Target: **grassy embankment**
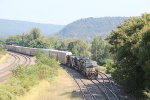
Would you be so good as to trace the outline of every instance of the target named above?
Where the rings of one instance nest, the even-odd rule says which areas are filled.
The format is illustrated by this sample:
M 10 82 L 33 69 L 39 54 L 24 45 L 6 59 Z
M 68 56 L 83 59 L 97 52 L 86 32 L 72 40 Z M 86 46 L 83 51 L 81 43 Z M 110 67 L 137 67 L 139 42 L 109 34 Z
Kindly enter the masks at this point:
M 0 45 L 0 65 L 6 63 L 10 57 Z
M 31 100 L 44 100 L 48 98 L 52 100 L 52 99 L 57 100 L 61 99 L 62 100 L 64 99 L 67 100 L 67 98 L 73 99 L 71 98 L 75 98 L 77 97 L 73 95 L 72 91 L 74 90 L 73 87 L 74 87 L 70 80 L 66 79 L 65 72 L 59 67 L 59 63 L 53 60 L 46 56 L 42 53 L 40 53 L 36 56 L 37 60 L 37 64 L 31 66 L 27 69 L 21 66 L 18 66 L 13 69 L 12 68 L 13 77 L 9 79 L 4 83 L 0 84 L 0 100 L 29 100 L 28 97 Z M 62 86 L 64 85 L 68 86 L 66 87 Z M 62 85 L 59 84 L 61 83 Z M 69 90 L 67 89 L 70 88 Z
M 10 57 L 10 55 L 8 54 L 0 54 L 0 65 L 6 63 L 7 63 L 7 62 Z
M 78 100 L 80 99 L 79 94 L 79 92 L 75 92 L 76 87 L 75 83 L 74 83 L 72 78 L 68 75 L 66 71 L 65 71 L 61 68 L 59 68 L 58 71 L 58 76 L 54 79 L 56 80 L 54 80 L 49 83 L 48 81 L 44 80 L 38 85 L 37 85 L 33 88 L 26 94 L 17 98 L 19 100 Z

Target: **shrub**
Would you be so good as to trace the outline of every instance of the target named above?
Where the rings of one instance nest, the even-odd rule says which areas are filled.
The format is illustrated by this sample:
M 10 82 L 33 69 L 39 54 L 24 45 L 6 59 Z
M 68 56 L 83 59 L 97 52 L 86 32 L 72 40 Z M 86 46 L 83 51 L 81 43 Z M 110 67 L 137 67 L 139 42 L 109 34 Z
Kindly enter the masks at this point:
M 0 100 L 16 100 L 15 96 L 9 92 L 8 92 L 4 90 L 0 89 Z
M 17 96 L 22 95 L 26 92 L 25 88 L 22 87 L 21 82 L 19 79 L 15 78 L 12 78 L 10 79 L 4 84 L 0 86 L 0 89 L 4 90 L 13 94 L 14 95 L 19 95 Z
M 55 76 L 57 75 L 57 71 L 59 64 L 58 62 L 52 59 L 51 59 L 43 53 L 41 52 L 39 52 L 36 57 L 37 57 L 37 64 L 31 66 L 27 68 L 24 68 L 24 66 L 19 65 L 12 69 L 12 71 L 13 77 L 8 80 L 5 84 L 1 85 L 0 86 L 0 91 L 3 91 L 1 92 L 0 93 L 0 100 L 15 100 L 13 96 L 19 96 L 24 94 L 28 91 L 29 91 L 32 86 L 36 84 L 41 80 L 45 79 L 49 81 L 51 79 Z M 7 99 L 8 98 L 10 99 Z
M 109 59 L 108 60 L 107 58 L 106 63 L 104 66 L 106 67 L 108 73 L 112 73 L 114 71 L 114 67 L 113 69 L 114 64 L 113 60 Z

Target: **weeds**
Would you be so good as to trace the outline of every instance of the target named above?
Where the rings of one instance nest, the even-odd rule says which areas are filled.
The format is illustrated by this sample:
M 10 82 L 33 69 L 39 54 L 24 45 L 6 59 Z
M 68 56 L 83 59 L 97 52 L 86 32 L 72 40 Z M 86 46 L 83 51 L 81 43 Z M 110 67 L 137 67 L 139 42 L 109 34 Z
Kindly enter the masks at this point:
M 30 90 L 30 88 L 38 83 L 42 80 L 48 80 L 48 81 L 52 79 L 57 75 L 57 71 L 59 67 L 59 63 L 54 60 L 51 59 L 47 56 L 43 54 L 45 53 L 39 52 L 37 55 L 37 64 L 29 66 L 27 69 L 20 65 L 16 67 L 13 69 L 12 70 L 13 77 L 8 80 L 5 84 L 0 85 L 0 100 L 16 100 L 15 97 L 15 96 L 19 96 L 24 94 Z

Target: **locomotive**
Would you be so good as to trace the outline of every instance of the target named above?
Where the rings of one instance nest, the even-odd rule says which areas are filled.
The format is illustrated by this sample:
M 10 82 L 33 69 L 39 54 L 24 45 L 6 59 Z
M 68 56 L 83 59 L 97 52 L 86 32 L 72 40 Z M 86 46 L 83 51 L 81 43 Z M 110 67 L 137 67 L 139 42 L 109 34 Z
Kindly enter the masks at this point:
M 71 52 L 66 51 L 54 50 L 50 49 L 36 48 L 25 47 L 19 46 L 9 45 L 5 45 L 5 47 L 7 50 L 23 54 L 31 56 L 35 56 L 39 50 L 44 52 L 44 53 L 50 57 L 52 56 L 50 55 L 55 55 L 55 60 L 59 61 L 61 64 L 66 65 L 69 67 L 71 67 L 77 70 L 78 71 L 79 71 L 88 78 L 91 79 L 97 79 L 98 77 L 98 72 L 95 67 L 97 66 L 97 63 L 96 62 L 91 60 L 87 58 L 84 58 L 73 56 Z
M 97 62 L 95 61 L 93 61 L 87 58 L 81 58 L 74 56 L 68 55 L 67 57 L 67 61 L 66 65 L 69 67 L 71 67 L 82 73 L 84 75 L 89 79 L 97 79 L 98 77 L 98 70 L 96 70 L 97 64 Z

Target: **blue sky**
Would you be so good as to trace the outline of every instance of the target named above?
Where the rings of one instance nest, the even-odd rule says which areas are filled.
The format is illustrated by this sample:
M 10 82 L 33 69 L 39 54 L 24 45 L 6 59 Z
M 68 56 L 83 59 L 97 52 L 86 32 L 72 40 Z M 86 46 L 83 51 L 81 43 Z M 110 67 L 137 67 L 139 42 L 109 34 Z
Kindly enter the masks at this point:
M 144 13 L 150 13 L 150 0 L 0 0 L 0 18 L 2 19 L 6 19 L 19 20 L 36 22 L 43 23 L 60 24 L 64 25 L 81 18 L 94 17 L 116 16 L 139 16 Z

